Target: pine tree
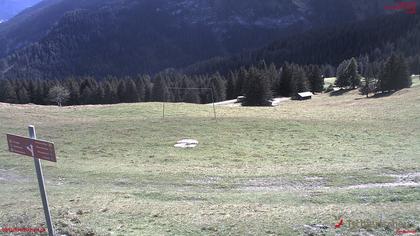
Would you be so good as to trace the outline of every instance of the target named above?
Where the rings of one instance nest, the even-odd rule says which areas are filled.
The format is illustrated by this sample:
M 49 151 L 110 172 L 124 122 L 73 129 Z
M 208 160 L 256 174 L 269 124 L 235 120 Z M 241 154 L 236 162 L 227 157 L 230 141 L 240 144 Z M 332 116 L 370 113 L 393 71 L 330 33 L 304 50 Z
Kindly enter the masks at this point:
M 375 77 L 374 66 L 371 62 L 370 64 L 367 60 L 367 64 L 364 65 L 364 68 L 362 76 L 363 76 L 363 85 L 360 89 L 362 95 L 366 95 L 367 99 L 369 97 L 369 93 L 371 93 L 375 91 L 376 90 L 374 81 Z
M 320 70 L 319 66 L 315 65 L 311 65 L 308 70 L 308 79 L 310 83 L 311 91 L 314 92 L 322 92 L 324 89 L 324 79 L 321 74 L 321 70 Z
M 420 75 L 420 55 L 418 55 L 414 61 L 413 72 L 416 75 Z
M 163 75 L 158 75 L 154 80 L 152 92 L 152 95 L 153 101 L 167 102 L 171 101 L 171 95 L 168 89 L 168 87 L 165 80 L 162 76 Z
M 237 98 L 236 95 L 235 90 L 236 92 L 236 87 L 237 73 L 233 72 L 230 72 L 227 80 L 226 89 L 226 95 L 229 100 Z
M 337 69 L 337 78 L 335 84 L 339 87 L 350 87 L 354 89 L 356 87 L 360 84 L 360 76 L 358 70 L 358 66 L 357 62 L 355 58 L 351 58 L 350 60 L 346 60 L 341 63 Z
M 9 80 L 3 79 L 1 79 L 0 82 L 0 100 L 1 102 L 12 103 L 17 103 L 17 97 L 16 93 Z
M 280 75 L 277 70 L 276 66 L 275 66 L 272 62 L 268 68 L 265 68 L 265 73 L 266 73 L 271 85 L 271 90 L 274 91 L 277 89 L 278 84 L 280 76 Z
M 299 66 L 295 65 L 292 70 L 292 84 L 291 86 L 292 90 L 291 92 L 293 97 L 297 96 L 297 93 L 305 92 L 309 91 L 309 82 L 303 69 Z
M 97 95 L 98 82 L 92 77 L 85 77 L 80 84 L 80 90 L 79 88 L 80 94 L 80 103 L 83 104 L 98 104 Z
M 68 82 L 68 87 L 69 95 L 68 104 L 73 105 L 79 105 L 80 103 L 80 93 L 79 86 L 75 80 L 76 79 L 70 79 L 69 84 Z
M 94 104 L 104 104 L 104 98 L 105 94 L 104 89 L 102 83 L 98 83 L 97 87 L 96 87 L 93 95 L 94 97 Z
M 135 103 L 139 101 L 139 99 L 137 87 L 133 80 L 131 79 L 129 79 L 124 81 L 125 85 L 125 94 L 126 100 L 125 102 L 131 103 Z
M 43 81 L 39 80 L 38 79 L 35 91 L 35 99 L 34 103 L 40 105 L 45 104 L 44 89 Z
M 245 95 L 244 94 L 244 86 L 246 81 L 245 81 L 248 76 L 248 71 L 243 67 L 242 66 L 239 70 L 238 75 L 236 82 L 235 90 L 236 90 L 235 98 L 239 96 Z
M 27 89 L 29 97 L 30 103 L 35 103 L 36 101 L 36 80 L 29 80 L 28 83 L 28 89 Z
M 264 106 L 271 105 L 270 99 L 272 99 L 271 83 L 268 77 L 259 71 L 255 67 L 249 68 L 248 74 L 244 88 L 245 88 L 245 98 L 242 105 L 247 106 Z
M 118 102 L 120 103 L 124 103 L 127 102 L 126 89 L 126 85 L 123 80 L 120 80 L 118 84 L 117 91 Z
M 198 90 L 194 90 L 190 89 L 188 90 L 186 90 L 186 92 L 184 96 L 184 101 L 187 103 L 192 103 L 199 104 L 200 102 L 200 98 L 198 92 Z
M 384 68 L 379 79 L 379 89 L 383 92 L 402 89 L 402 88 L 406 88 L 411 86 L 411 78 L 408 73 L 408 68 L 403 57 L 393 54 L 388 60 L 385 64 Z
M 325 65 L 323 65 L 321 69 L 323 77 L 326 78 L 332 77 L 336 76 L 336 68 L 334 67 L 329 64 Z
M 411 87 L 412 83 L 412 81 L 411 77 L 409 73 L 409 69 L 406 61 L 404 57 L 400 55 L 398 57 L 398 77 L 396 77 L 395 82 L 395 89 L 398 90 Z
M 351 86 L 351 82 L 348 76 L 347 71 L 348 66 L 350 62 L 351 61 L 345 60 L 338 66 L 337 71 L 335 85 L 339 87 L 346 87 Z
M 210 82 L 210 87 L 213 91 L 214 95 L 214 98 L 215 102 L 224 101 L 226 98 L 226 89 L 225 84 L 223 80 L 220 75 L 220 74 L 217 73 L 213 75 Z
M 97 83 L 95 79 L 91 77 L 85 77 L 82 81 L 80 85 L 80 94 L 82 94 L 84 89 L 88 87 L 92 92 L 97 86 Z
M 111 82 L 107 81 L 105 81 L 104 84 L 104 103 L 107 104 L 114 104 L 118 102 L 118 97 L 116 91 L 112 85 Z
M 195 87 L 191 80 L 185 76 L 180 77 L 182 76 L 177 75 L 178 78 L 175 78 L 175 83 L 180 82 L 180 84 L 176 84 L 172 86 L 178 88 L 183 88 L 181 89 L 175 89 L 171 90 L 172 97 L 175 102 L 184 102 L 185 96 L 188 90 L 186 89 Z
M 283 65 L 277 91 L 278 91 L 278 94 L 285 97 L 289 97 L 291 96 L 292 76 L 292 66 L 289 64 L 287 63 Z
M 142 75 L 134 82 L 136 83 L 136 87 L 138 94 L 138 98 L 139 102 L 145 102 L 146 100 L 146 89 L 145 82 Z
M 43 81 L 42 85 L 42 89 L 40 90 L 42 93 L 41 98 L 42 96 L 42 101 L 41 105 L 47 105 L 48 103 L 48 97 L 50 86 L 48 82 L 49 81 Z
M 152 85 L 150 76 L 146 75 L 142 77 L 142 79 L 144 84 L 145 92 L 145 96 L 144 100 L 147 102 L 152 100 L 152 91 L 153 83 Z
M 351 58 L 349 64 L 346 69 L 346 76 L 348 76 L 348 80 L 350 81 L 350 85 L 353 89 L 360 85 L 360 76 L 358 72 L 358 66 L 357 62 L 355 58 Z
M 17 99 L 19 104 L 26 104 L 30 102 L 30 98 L 28 93 L 25 87 L 23 85 L 19 90 L 18 88 L 17 95 Z
M 92 100 L 93 94 L 93 93 L 90 87 L 86 86 L 88 87 L 85 87 L 82 91 L 80 98 L 81 104 L 85 105 L 90 104 L 92 104 L 93 98 Z

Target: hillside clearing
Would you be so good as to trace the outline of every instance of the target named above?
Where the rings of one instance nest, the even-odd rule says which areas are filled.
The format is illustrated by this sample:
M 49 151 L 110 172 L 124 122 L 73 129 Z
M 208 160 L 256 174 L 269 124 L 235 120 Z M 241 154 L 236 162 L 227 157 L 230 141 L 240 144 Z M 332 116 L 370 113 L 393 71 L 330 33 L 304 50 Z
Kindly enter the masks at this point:
M 328 226 L 325 235 L 361 235 L 361 228 L 374 235 L 394 235 L 396 228 L 378 224 L 351 227 L 345 224 L 341 229 L 333 229 L 340 216 L 347 221 L 393 222 L 407 230 L 420 229 L 420 191 L 418 174 L 420 169 L 420 88 L 416 81 L 414 86 L 385 97 L 366 99 L 355 91 L 348 92 L 341 96 L 318 95 L 308 101 L 285 101 L 280 106 L 267 108 L 217 107 L 218 121 L 212 120 L 212 107 L 205 105 L 167 104 L 165 120 L 161 119 L 162 106 L 158 103 L 109 105 L 105 106 L 52 107 L 0 104 L 0 133 L 26 134 L 27 124 L 35 124 L 39 138 L 54 141 L 58 152 L 58 164 L 44 163 L 44 172 L 54 222 L 58 231 L 63 234 L 84 235 L 93 232 L 98 235 L 295 235 L 310 234 L 305 226 L 317 224 Z M 5 137 L 0 140 L 0 196 L 0 223 L 13 227 L 39 227 L 43 222 L 42 208 L 34 172 L 33 161 L 7 152 Z M 174 142 L 189 136 L 201 142 L 195 149 L 178 149 L 173 147 Z M 414 183 L 409 186 L 400 185 L 386 186 L 391 183 Z

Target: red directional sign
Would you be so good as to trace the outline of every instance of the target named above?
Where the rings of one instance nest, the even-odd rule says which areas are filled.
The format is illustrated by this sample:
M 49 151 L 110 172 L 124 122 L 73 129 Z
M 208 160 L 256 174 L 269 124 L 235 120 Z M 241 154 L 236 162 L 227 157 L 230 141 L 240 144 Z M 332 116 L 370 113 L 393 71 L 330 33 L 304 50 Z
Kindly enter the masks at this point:
M 23 137 L 9 134 L 7 134 L 7 142 L 8 140 L 9 151 L 15 153 L 36 158 L 53 162 L 56 162 L 56 155 L 55 153 L 54 144 L 50 142 Z

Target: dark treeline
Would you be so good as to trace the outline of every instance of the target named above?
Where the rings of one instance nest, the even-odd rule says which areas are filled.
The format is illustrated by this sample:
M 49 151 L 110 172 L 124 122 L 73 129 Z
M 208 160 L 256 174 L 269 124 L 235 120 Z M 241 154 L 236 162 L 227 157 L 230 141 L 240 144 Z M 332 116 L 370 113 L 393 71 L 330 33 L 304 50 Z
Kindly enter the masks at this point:
M 411 87 L 412 83 L 412 79 L 409 72 L 418 72 L 418 68 L 410 68 L 406 59 L 401 54 L 395 53 L 390 56 L 390 57 L 383 61 L 376 61 L 370 62 L 368 55 L 358 61 L 354 58 L 347 60 L 345 60 L 338 66 L 337 71 L 335 85 L 342 88 L 352 89 L 359 88 L 361 93 L 368 97 L 370 93 L 386 93 L 400 90 L 402 89 Z
M 233 99 L 243 95 L 251 98 L 254 92 L 257 97 L 263 96 L 262 102 L 274 96 L 290 96 L 297 92 L 310 90 L 314 92 L 321 92 L 323 88 L 323 80 L 320 67 L 314 65 L 302 66 L 287 63 L 280 68 L 272 64 L 268 66 L 262 63 L 257 66 L 253 66 L 249 68 L 244 67 L 225 76 L 219 74 L 191 76 L 174 72 L 166 72 L 158 74 L 152 78 L 148 75 L 142 75 L 134 77 L 127 77 L 119 78 L 110 76 L 102 79 L 96 79 L 92 77 L 71 77 L 63 80 L 17 79 L 6 79 L 0 80 L 0 102 L 16 103 L 23 104 L 30 103 L 42 105 L 56 104 L 63 105 L 106 104 L 164 101 L 169 102 L 208 103 L 222 101 L 228 99 Z M 248 105 L 263 105 L 258 102 L 252 102 Z
M 294 97 L 300 92 L 310 91 L 317 93 L 324 91 L 324 77 L 337 76 L 335 86 L 343 88 L 352 89 L 359 88 L 363 94 L 394 91 L 411 86 L 410 73 L 419 73 L 420 60 L 414 66 L 410 66 L 401 54 L 393 54 L 385 60 L 371 61 L 367 56 L 345 60 L 336 68 L 329 66 L 307 65 L 301 65 L 286 63 L 280 66 L 263 62 L 251 67 L 242 67 L 223 76 L 218 73 L 210 75 L 188 75 L 173 71 L 166 71 L 158 74 L 152 78 L 148 75 L 141 75 L 134 77 L 125 77 L 119 78 L 110 76 L 100 79 L 92 77 L 72 77 L 62 80 L 0 79 L 0 102 L 17 103 L 23 104 L 30 103 L 45 105 L 51 104 L 66 105 L 106 104 L 164 101 L 169 102 L 205 103 L 217 102 L 244 96 L 243 105 L 254 106 L 260 106 L 269 105 L 272 97 Z
M 308 65 L 302 66 L 294 64 L 285 63 L 282 67 L 278 68 L 273 64 L 269 66 L 262 62 L 259 66 L 253 66 L 248 69 L 242 68 L 238 71 L 229 73 L 227 77 L 227 83 L 226 90 L 228 99 L 233 99 L 244 94 L 245 98 L 243 105 L 250 106 L 262 106 L 272 104 L 268 101 L 274 97 L 282 96 L 285 97 L 294 97 L 297 93 L 302 92 L 311 91 L 315 93 L 323 91 L 324 83 L 324 79 L 322 76 L 320 67 L 316 65 Z
M 210 76 L 201 76 L 189 77 L 179 74 L 164 74 L 162 73 L 153 78 L 147 75 L 143 75 L 135 77 L 126 77 L 122 78 L 108 77 L 100 80 L 90 77 L 68 78 L 64 80 L 42 80 L 38 79 L 34 80 L 28 79 L 0 80 L 0 101 L 3 102 L 24 104 L 29 103 L 44 105 L 54 104 L 67 105 L 108 104 L 162 101 L 173 102 L 208 103 L 213 102 L 212 91 L 207 88 L 213 88 L 214 96 L 215 101 L 220 101 L 225 99 L 225 90 L 223 78 L 217 74 Z M 202 88 L 200 89 L 191 89 L 183 90 L 174 88 Z

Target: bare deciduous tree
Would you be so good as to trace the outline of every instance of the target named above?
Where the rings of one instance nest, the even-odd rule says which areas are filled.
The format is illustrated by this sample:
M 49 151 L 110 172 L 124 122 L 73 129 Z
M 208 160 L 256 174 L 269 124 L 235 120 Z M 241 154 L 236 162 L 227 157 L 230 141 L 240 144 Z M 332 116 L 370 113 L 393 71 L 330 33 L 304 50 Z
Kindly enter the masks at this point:
M 58 103 L 56 104 L 61 107 L 63 103 L 65 103 L 69 98 L 70 94 L 68 90 L 64 87 L 60 85 L 56 85 L 50 89 L 49 93 L 49 97 L 50 101 Z

